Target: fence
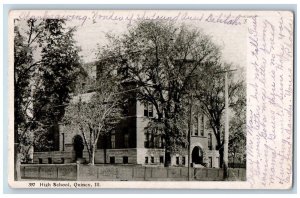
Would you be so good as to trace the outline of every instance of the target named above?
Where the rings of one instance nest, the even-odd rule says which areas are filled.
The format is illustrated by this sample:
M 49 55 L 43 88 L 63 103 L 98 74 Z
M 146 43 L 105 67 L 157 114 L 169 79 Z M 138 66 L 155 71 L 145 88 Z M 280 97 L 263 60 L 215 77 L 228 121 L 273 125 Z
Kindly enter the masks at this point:
M 75 164 L 24 164 L 22 165 L 21 166 L 21 178 L 26 179 L 31 179 L 50 180 L 77 180 L 78 177 L 77 172 L 77 165 Z
M 33 164 L 31 165 L 22 165 L 21 168 L 22 178 L 27 179 L 38 179 L 43 180 L 47 179 L 52 180 L 67 180 L 90 181 L 184 181 L 188 180 L 188 167 L 152 167 L 116 165 L 98 165 L 92 166 L 79 164 L 61 165 L 48 164 L 48 165 Z M 190 180 L 199 181 L 219 181 L 223 180 L 223 170 L 212 168 L 190 168 Z M 246 169 L 229 169 L 229 176 L 228 180 L 235 181 L 237 180 L 242 181 L 246 180 Z

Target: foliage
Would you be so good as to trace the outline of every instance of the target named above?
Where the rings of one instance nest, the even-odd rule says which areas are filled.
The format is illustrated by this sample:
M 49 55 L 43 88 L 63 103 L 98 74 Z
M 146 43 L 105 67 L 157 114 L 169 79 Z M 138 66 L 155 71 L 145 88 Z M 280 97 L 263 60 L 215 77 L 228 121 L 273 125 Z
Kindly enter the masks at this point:
M 40 108 L 40 112 L 39 121 L 50 125 L 55 124 L 61 120 L 64 114 L 64 104 L 68 104 L 70 98 L 70 94 L 74 89 L 74 83 L 79 72 L 80 65 L 79 61 L 78 50 L 79 50 L 74 41 L 73 36 L 75 29 L 66 30 L 63 26 L 65 22 L 62 20 L 53 20 L 47 19 L 45 22 L 45 28 L 44 35 L 39 42 L 42 46 L 41 57 L 41 65 L 38 69 L 39 76 L 41 79 L 39 87 L 35 92 L 35 97 L 40 98 L 35 103 L 38 108 Z
M 223 158 L 223 146 L 224 142 L 223 138 L 224 134 L 223 116 L 225 111 L 225 90 L 224 71 L 229 71 L 232 69 L 232 65 L 227 64 L 223 65 L 219 63 L 208 63 L 205 68 L 194 81 L 196 85 L 195 88 L 195 98 L 199 101 L 198 105 L 204 114 L 207 116 L 210 127 L 212 128 L 217 141 L 217 147 L 219 151 L 220 157 L 220 165 L 222 168 Z M 239 110 L 245 109 L 245 88 L 243 76 L 241 72 L 237 70 L 232 72 L 228 72 L 228 83 L 229 105 L 230 112 L 236 112 L 236 114 L 233 114 L 231 124 L 230 135 L 231 141 L 233 137 L 233 133 L 237 134 L 233 127 L 237 127 L 246 122 L 245 116 L 241 116 L 241 112 L 238 113 Z M 245 133 L 245 130 L 242 130 L 242 128 L 235 128 L 241 133 Z M 233 120 L 237 121 L 239 119 L 240 123 L 236 126 Z M 240 76 L 241 78 L 237 80 L 236 76 Z M 233 73 L 237 71 L 237 75 Z
M 72 82 L 76 76 L 76 72 L 79 65 L 78 49 L 73 38 L 73 33 L 76 29 L 67 29 L 63 20 L 48 19 L 42 20 L 28 19 L 30 20 L 15 20 L 14 33 L 14 83 L 15 135 L 15 141 L 18 145 L 16 152 L 22 152 L 27 151 L 33 145 L 39 146 L 43 145 L 50 148 L 52 143 L 46 140 L 45 135 L 47 135 L 48 129 L 53 124 L 52 120 L 58 121 L 64 112 L 63 104 L 68 102 L 69 96 L 72 89 Z M 23 153 L 23 157 L 28 154 Z M 60 108 L 55 108 L 60 105 Z
M 246 98 L 245 93 L 246 95 L 245 87 L 243 87 L 243 89 L 237 94 L 239 95 L 235 96 L 241 98 L 237 102 L 232 109 L 232 111 L 233 115 L 231 121 L 230 119 L 230 124 L 229 145 L 229 157 L 230 155 L 234 164 L 236 159 L 240 159 L 241 163 L 245 164 L 246 148 Z
M 143 102 L 148 102 L 152 103 L 158 115 L 149 126 L 150 128 L 157 124 L 157 128 L 163 126 L 161 133 L 165 141 L 166 152 L 172 152 L 176 146 L 178 142 L 184 142 L 186 135 L 186 124 L 185 120 L 186 116 L 185 100 L 189 90 L 191 75 L 192 77 L 197 70 L 201 70 L 203 64 L 209 61 L 216 61 L 219 57 L 219 51 L 217 46 L 213 43 L 209 37 L 199 30 L 188 27 L 184 25 L 178 26 L 170 22 L 160 21 L 144 21 L 140 21 L 134 26 L 129 29 L 127 33 L 120 37 L 109 35 L 108 37 L 110 41 L 109 45 L 104 49 L 100 49 L 99 55 L 99 59 L 110 61 L 111 65 L 117 65 L 119 73 L 123 76 L 123 80 L 135 82 L 137 89 L 136 91 L 138 99 Z

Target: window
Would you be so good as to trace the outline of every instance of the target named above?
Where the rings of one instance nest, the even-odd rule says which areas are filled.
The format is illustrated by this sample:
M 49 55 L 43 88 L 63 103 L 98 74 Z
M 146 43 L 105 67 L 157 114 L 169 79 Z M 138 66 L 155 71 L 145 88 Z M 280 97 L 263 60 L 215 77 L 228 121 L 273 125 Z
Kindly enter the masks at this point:
M 147 148 L 162 148 L 163 146 L 163 139 L 161 135 L 160 134 L 156 134 L 153 130 L 153 132 L 147 131 L 145 134 L 145 138 L 144 147 Z
M 128 99 L 124 99 L 126 100 L 122 102 L 124 102 L 123 105 L 123 115 L 128 116 L 129 114 L 129 100 Z
M 193 126 L 194 132 L 194 136 L 198 136 L 198 126 Z
M 145 148 L 149 148 L 149 140 L 150 136 L 148 132 L 146 132 L 145 135 L 145 146 L 144 144 Z
M 81 87 L 84 91 L 86 84 L 84 81 L 81 86 Z
M 145 141 L 144 143 L 144 147 L 147 148 L 149 148 L 149 141 Z
M 113 132 L 111 135 L 111 148 L 114 149 L 115 147 L 115 135 Z
M 124 146 L 125 148 L 129 148 L 129 135 L 127 131 L 124 135 Z
M 158 143 L 157 147 L 160 148 L 164 147 L 162 145 L 162 137 L 160 136 L 156 137 L 158 138 Z
M 147 118 L 148 114 L 148 103 L 145 103 L 144 106 L 144 116 L 146 116 Z
M 148 109 L 148 117 L 153 117 L 153 104 L 150 104 L 149 102 Z
M 162 146 L 161 136 L 160 135 L 156 135 L 154 138 L 154 147 L 157 148 L 161 148 Z
M 124 77 L 122 78 L 127 78 L 129 75 L 130 74 L 128 64 L 125 63 L 127 63 L 127 59 L 122 59 L 122 60 L 121 64 L 122 62 L 121 68 L 120 66 L 117 70 L 117 74 L 120 75 L 120 74 Z
M 184 166 L 186 162 L 185 157 L 186 156 L 182 156 L 182 163 Z
M 153 148 L 154 146 L 154 135 L 153 134 L 149 134 L 149 148 Z
M 148 164 L 148 157 L 145 157 L 145 163 Z
M 208 161 L 209 159 L 208 163 L 208 167 L 211 168 L 212 168 L 212 157 L 209 157 Z
M 48 164 L 52 164 L 52 158 L 48 158 Z
M 200 130 L 201 136 L 204 136 L 204 115 L 202 115 L 201 118 L 201 126 Z
M 39 158 L 39 164 L 42 164 L 43 162 L 42 158 Z
M 110 157 L 110 163 L 113 164 L 115 163 L 115 157 L 113 156 L 114 157 Z
M 179 165 L 179 157 L 176 157 L 176 165 Z
M 144 146 L 145 148 L 149 148 L 149 133 L 147 133 L 149 132 L 145 133 L 145 139 Z
M 164 157 L 162 156 L 160 156 L 160 163 L 164 163 Z
M 161 138 L 161 147 L 159 148 L 164 148 L 164 140 L 163 136 L 159 137 Z
M 144 116 L 149 117 L 153 117 L 153 104 L 152 104 L 148 102 L 147 101 L 144 105 Z
M 154 158 L 155 157 L 151 156 L 151 163 L 154 163 Z
M 211 150 L 212 150 L 212 135 L 210 132 L 208 135 L 208 149 Z
M 65 160 L 64 158 L 61 158 L 61 163 L 64 164 Z
M 128 157 L 127 156 L 123 156 L 123 164 L 128 164 Z

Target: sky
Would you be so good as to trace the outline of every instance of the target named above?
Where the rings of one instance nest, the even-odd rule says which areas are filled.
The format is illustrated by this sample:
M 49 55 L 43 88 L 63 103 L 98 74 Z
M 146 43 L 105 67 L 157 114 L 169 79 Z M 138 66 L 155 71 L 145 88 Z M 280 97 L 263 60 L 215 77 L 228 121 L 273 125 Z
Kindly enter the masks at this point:
M 217 45 L 220 46 L 223 62 L 232 63 L 235 68 L 246 68 L 247 60 L 247 34 L 248 30 L 246 24 L 241 23 L 240 25 L 230 25 L 222 23 L 216 23 L 216 19 L 220 16 L 223 21 L 229 15 L 231 20 L 240 15 L 233 11 L 169 11 L 128 11 L 124 10 L 116 11 L 103 10 L 101 11 L 72 11 L 54 12 L 47 11 L 47 13 L 35 11 L 33 16 L 46 16 L 44 15 L 53 16 L 50 14 L 60 14 L 61 17 L 68 16 L 76 16 L 75 19 L 67 20 L 66 25 L 70 28 L 76 26 L 77 30 L 74 35 L 74 39 L 77 41 L 77 45 L 81 48 L 80 55 L 82 59 L 83 63 L 89 63 L 97 60 L 98 45 L 103 46 L 109 43 L 105 35 L 111 33 L 117 36 L 126 33 L 128 26 L 135 23 L 139 18 L 144 17 L 156 16 L 166 19 L 179 16 L 176 21 L 176 25 L 181 25 L 182 23 L 193 28 L 201 29 L 203 33 L 210 36 L 212 41 Z M 214 17 L 214 21 L 209 23 L 206 19 L 212 14 Z M 110 18 L 123 17 L 124 20 L 114 20 Z M 131 16 L 130 20 L 125 20 L 125 18 Z M 26 25 L 25 20 L 24 23 L 19 24 L 22 26 Z M 38 51 L 35 56 L 38 57 Z M 243 22 L 242 18 L 239 22 Z
M 211 36 L 212 41 L 216 44 L 221 47 L 222 58 L 225 62 L 232 63 L 241 67 L 246 67 L 247 33 L 248 30 L 245 25 L 236 25 L 236 26 L 217 23 L 210 23 L 203 21 L 198 21 L 178 20 L 177 23 L 179 24 L 184 23 L 189 26 L 192 26 L 201 29 L 206 34 Z M 78 43 L 82 50 L 80 54 L 82 57 L 84 63 L 95 61 L 96 60 L 97 46 L 98 43 L 101 46 L 107 44 L 107 40 L 105 36 L 108 33 L 112 33 L 116 35 L 120 35 L 127 31 L 128 21 L 95 20 L 87 19 L 82 25 L 82 21 L 75 20 L 68 22 L 68 25 L 73 26 L 77 26 L 77 31 L 74 36 L 75 39 Z M 192 16 L 201 16 L 203 13 L 192 12 Z M 176 16 L 176 11 L 170 14 L 172 15 Z M 167 16 L 171 16 L 168 13 Z M 209 14 L 205 13 L 207 15 Z

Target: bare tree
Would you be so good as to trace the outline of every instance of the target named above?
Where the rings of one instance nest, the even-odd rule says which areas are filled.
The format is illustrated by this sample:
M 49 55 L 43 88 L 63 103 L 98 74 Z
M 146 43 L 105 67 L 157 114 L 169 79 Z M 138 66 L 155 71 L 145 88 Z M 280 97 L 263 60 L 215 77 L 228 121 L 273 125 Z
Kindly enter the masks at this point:
M 97 144 L 100 136 L 104 135 L 108 133 L 115 128 L 121 117 L 119 105 L 118 94 L 119 87 L 118 83 L 114 78 L 114 77 L 106 72 L 103 72 L 96 82 L 95 91 L 90 93 L 86 93 L 86 91 L 83 87 L 79 88 L 78 95 L 73 97 L 73 100 L 70 105 L 66 108 L 66 112 L 64 120 L 70 126 L 68 127 L 73 127 L 80 131 L 83 137 L 89 156 L 89 163 L 94 166 L 95 158 L 95 152 L 97 148 Z

